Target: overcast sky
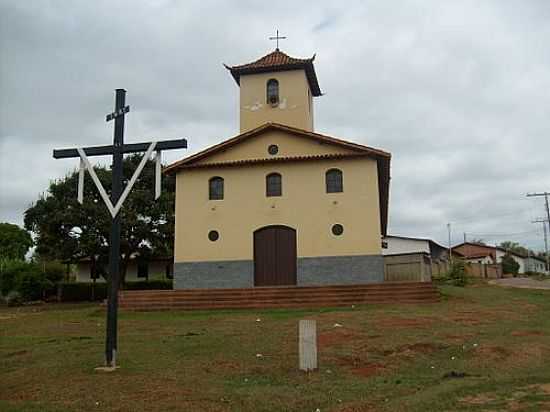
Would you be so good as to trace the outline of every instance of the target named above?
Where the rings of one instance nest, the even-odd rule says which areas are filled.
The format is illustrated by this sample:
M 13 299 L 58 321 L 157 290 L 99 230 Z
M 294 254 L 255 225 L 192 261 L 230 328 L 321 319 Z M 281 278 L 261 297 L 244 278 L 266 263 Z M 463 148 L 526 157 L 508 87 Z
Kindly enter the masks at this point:
M 390 234 L 431 237 L 447 245 L 447 223 L 452 222 L 453 242 L 461 241 L 464 233 L 493 243 L 511 239 L 542 250 L 542 225 L 530 221 L 544 215 L 543 198 L 526 198 L 526 192 L 550 190 L 550 1 L 368 1 L 344 2 L 298 1 L 249 2 L 177 1 L 0 1 L 0 220 L 21 224 L 24 210 L 46 189 L 50 180 L 59 178 L 77 166 L 77 160 L 53 160 L 52 148 L 106 144 L 112 142 L 112 123 L 105 123 L 105 115 L 112 110 L 115 88 L 125 88 L 131 111 L 127 118 L 126 142 L 187 137 L 190 149 L 165 154 L 171 162 L 238 133 L 238 87 L 221 63 L 233 65 L 250 62 L 273 50 L 275 45 L 267 39 L 278 29 L 289 38 L 281 42 L 281 49 L 293 57 L 308 57 L 316 53 L 316 69 L 323 95 L 315 100 L 315 131 L 387 150 L 393 154 L 390 202 Z

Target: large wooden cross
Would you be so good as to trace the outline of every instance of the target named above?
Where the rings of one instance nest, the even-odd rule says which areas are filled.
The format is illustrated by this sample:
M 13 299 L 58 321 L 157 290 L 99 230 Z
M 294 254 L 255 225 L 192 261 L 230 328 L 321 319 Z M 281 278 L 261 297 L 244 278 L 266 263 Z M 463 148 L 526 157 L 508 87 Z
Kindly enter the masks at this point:
M 183 139 L 144 143 L 124 144 L 124 126 L 125 114 L 129 112 L 129 106 L 125 105 L 126 90 L 117 88 L 114 112 L 106 116 L 106 121 L 114 120 L 114 132 L 113 145 L 81 148 L 54 150 L 53 157 L 57 159 L 80 157 L 78 200 L 82 203 L 85 167 L 90 174 L 112 216 L 110 239 L 109 263 L 110 283 L 108 298 L 105 356 L 106 366 L 115 368 L 116 364 L 118 295 L 120 276 L 120 249 L 121 221 L 119 212 L 127 196 L 153 151 L 156 151 L 156 177 L 155 198 L 160 197 L 160 174 L 161 170 L 160 155 L 162 150 L 179 149 L 187 148 L 187 140 Z M 112 155 L 112 187 L 110 199 L 94 171 L 88 160 L 88 156 L 101 156 L 103 155 Z M 129 153 L 137 153 L 145 152 L 142 160 L 123 192 L 123 155 Z

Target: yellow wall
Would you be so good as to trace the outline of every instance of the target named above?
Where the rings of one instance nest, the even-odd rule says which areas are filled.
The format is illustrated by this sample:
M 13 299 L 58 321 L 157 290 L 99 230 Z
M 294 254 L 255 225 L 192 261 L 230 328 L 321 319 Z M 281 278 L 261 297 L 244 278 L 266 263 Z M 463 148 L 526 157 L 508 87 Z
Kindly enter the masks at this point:
M 381 254 L 381 239 L 379 217 L 378 186 L 376 161 L 369 158 L 344 159 L 272 164 L 261 164 L 244 167 L 231 167 L 211 169 L 186 169 L 177 174 L 175 245 L 175 262 L 235 260 L 253 260 L 253 231 L 266 225 L 279 224 L 291 226 L 297 230 L 297 251 L 299 257 Z M 342 169 L 344 178 L 344 193 L 327 194 L 325 190 L 325 171 L 334 167 Z M 283 197 L 265 197 L 265 176 L 272 172 L 279 172 L 283 178 Z M 225 179 L 224 201 L 208 200 L 208 179 L 214 176 L 221 176 Z M 344 233 L 340 236 L 333 236 L 331 226 L 336 223 L 344 225 Z M 216 230 L 221 234 L 217 242 L 211 242 L 207 236 L 209 230 Z
M 240 76 L 240 127 L 241 133 L 255 128 L 267 122 L 274 122 L 289 125 L 313 132 L 313 100 L 304 70 L 287 71 L 245 75 Z M 267 81 L 272 78 L 279 81 L 279 106 L 273 107 L 267 103 L 266 90 Z
M 212 163 L 228 161 L 280 157 L 315 155 L 332 154 L 340 154 L 357 153 L 356 151 L 338 146 L 321 143 L 309 138 L 299 137 L 283 131 L 277 130 L 269 130 L 260 135 L 254 136 L 222 152 L 209 156 L 196 164 Z M 273 144 L 278 145 L 278 154 L 273 156 L 268 153 L 268 147 Z

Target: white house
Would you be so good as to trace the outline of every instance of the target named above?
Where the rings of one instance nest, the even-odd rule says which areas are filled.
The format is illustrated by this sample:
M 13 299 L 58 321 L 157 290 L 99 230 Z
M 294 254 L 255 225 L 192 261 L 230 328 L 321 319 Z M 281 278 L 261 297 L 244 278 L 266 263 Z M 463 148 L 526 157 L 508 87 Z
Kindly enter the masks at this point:
M 429 255 L 432 260 L 448 260 L 448 249 L 441 245 L 430 239 L 409 237 L 392 235 L 383 236 L 383 243 L 382 254 L 385 256 L 401 255 L 410 254 L 423 253 Z

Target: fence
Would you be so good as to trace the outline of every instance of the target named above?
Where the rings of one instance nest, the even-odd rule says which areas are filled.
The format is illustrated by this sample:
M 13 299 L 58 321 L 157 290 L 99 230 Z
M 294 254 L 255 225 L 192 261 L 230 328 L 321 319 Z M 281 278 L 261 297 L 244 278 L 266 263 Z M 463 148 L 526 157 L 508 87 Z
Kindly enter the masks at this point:
M 466 263 L 465 266 L 466 275 L 471 277 L 475 277 L 487 279 L 493 279 L 502 278 L 502 269 L 501 265 L 497 264 L 490 264 L 476 263 L 472 262 L 470 263 Z
M 409 253 L 411 254 L 391 255 L 384 256 L 385 276 L 385 281 L 391 282 L 394 281 L 407 281 L 416 282 L 431 281 L 431 276 L 432 272 L 431 267 L 431 259 L 427 254 L 423 253 Z

